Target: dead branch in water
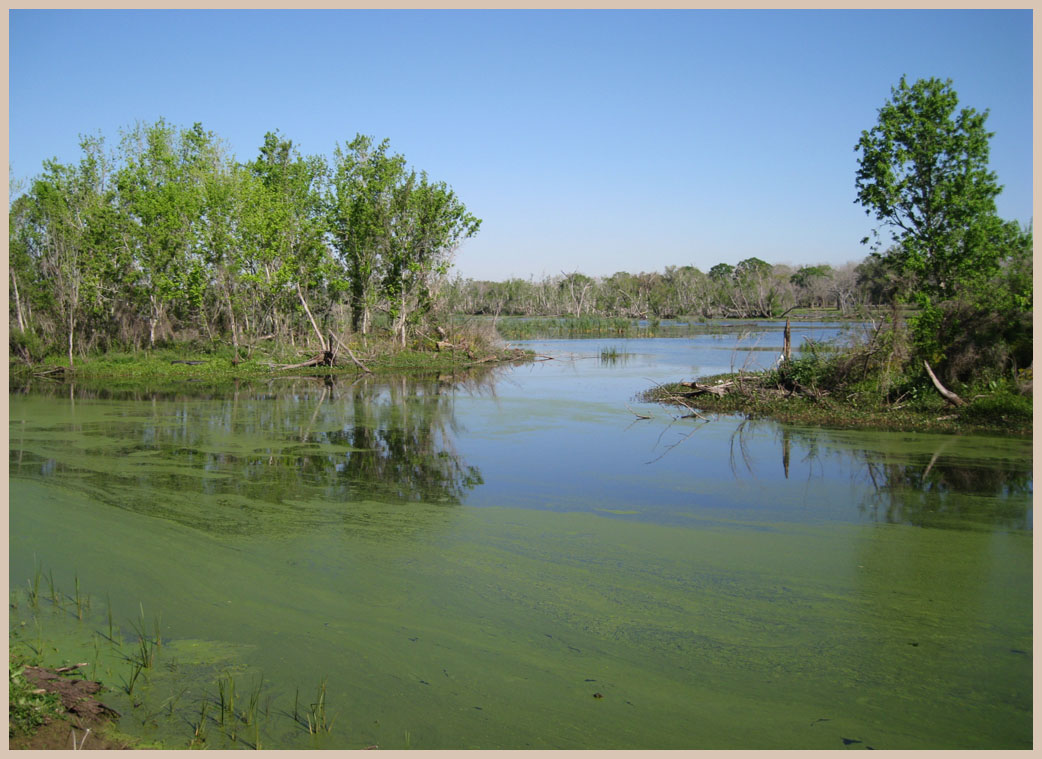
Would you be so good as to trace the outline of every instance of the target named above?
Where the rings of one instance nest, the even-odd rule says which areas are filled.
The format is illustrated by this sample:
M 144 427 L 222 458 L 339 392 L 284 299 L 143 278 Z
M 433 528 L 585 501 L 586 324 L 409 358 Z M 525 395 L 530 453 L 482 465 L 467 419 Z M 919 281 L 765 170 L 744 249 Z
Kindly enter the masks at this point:
M 646 415 L 638 413 L 626 404 L 626 408 L 638 419 L 644 420 L 654 418 L 650 415 Z

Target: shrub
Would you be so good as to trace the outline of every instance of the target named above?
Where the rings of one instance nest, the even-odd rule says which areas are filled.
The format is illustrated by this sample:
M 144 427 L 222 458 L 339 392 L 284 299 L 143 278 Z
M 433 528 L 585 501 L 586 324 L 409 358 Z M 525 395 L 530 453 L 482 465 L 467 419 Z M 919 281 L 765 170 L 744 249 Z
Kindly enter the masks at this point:
M 974 399 L 962 409 L 961 415 L 964 420 L 983 424 L 1031 424 L 1033 408 L 1032 399 L 1003 389 L 995 393 Z
M 45 343 L 40 337 L 30 330 L 25 331 L 14 328 L 9 331 L 9 351 L 12 356 L 17 356 L 29 364 L 37 363 L 45 357 L 48 351 Z

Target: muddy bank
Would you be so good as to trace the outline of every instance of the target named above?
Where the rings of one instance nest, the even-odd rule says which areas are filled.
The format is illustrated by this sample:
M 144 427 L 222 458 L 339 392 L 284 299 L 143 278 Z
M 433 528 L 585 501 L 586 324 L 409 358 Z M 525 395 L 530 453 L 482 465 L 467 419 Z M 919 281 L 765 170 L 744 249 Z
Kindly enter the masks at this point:
M 19 734 L 9 736 L 9 749 L 48 750 L 73 749 L 115 750 L 131 748 L 127 743 L 111 737 L 111 724 L 120 715 L 95 697 L 104 690 L 100 683 L 77 677 L 74 670 L 63 672 L 47 668 L 29 666 L 24 669 L 24 677 L 34 688 L 58 694 L 61 700 L 61 716 L 50 718 L 31 735 Z

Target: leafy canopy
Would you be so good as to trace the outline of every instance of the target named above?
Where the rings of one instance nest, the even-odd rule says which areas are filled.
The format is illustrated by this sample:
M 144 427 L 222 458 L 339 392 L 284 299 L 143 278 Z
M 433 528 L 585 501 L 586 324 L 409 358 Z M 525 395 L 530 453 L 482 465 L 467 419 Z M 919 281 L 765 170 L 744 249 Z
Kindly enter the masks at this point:
M 922 296 L 949 299 L 960 285 L 983 281 L 997 272 L 1000 259 L 1015 230 L 996 216 L 995 197 L 1002 191 L 995 174 L 988 169 L 989 139 L 994 135 L 984 129 L 988 113 L 968 108 L 958 109 L 958 98 L 950 80 L 924 79 L 909 85 L 903 76 L 891 93 L 891 98 L 879 111 L 877 125 L 863 132 L 855 149 L 861 153 L 856 179 L 857 202 L 890 230 L 893 245 L 885 253 L 903 273 L 912 275 Z M 877 240 L 874 252 L 891 241 L 880 241 L 878 230 L 873 230 Z

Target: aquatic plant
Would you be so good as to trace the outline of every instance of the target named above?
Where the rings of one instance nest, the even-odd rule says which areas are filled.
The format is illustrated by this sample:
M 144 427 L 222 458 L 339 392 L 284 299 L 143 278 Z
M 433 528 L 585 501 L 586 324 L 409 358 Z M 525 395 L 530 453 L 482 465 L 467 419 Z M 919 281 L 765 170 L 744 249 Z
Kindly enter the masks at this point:
M 323 732 L 331 732 L 333 720 L 327 717 L 326 708 L 326 678 L 323 678 L 319 685 L 315 702 L 311 703 L 308 710 L 305 714 L 305 725 L 309 733 L 314 735 Z

